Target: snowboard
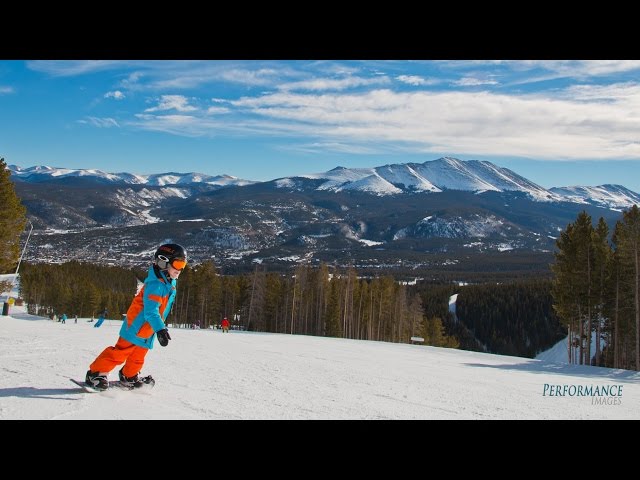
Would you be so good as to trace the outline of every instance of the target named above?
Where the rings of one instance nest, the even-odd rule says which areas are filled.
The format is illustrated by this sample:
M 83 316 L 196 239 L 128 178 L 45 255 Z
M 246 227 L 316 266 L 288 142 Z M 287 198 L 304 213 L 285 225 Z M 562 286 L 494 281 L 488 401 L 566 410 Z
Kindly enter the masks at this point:
M 101 393 L 116 390 L 139 391 L 147 391 L 153 388 L 156 382 L 153 380 L 149 383 L 145 383 L 140 387 L 136 388 L 122 383 L 119 381 L 109 381 L 109 388 L 105 390 L 96 389 L 86 384 L 85 381 L 71 378 L 70 381 L 82 388 L 82 389 L 88 393 Z

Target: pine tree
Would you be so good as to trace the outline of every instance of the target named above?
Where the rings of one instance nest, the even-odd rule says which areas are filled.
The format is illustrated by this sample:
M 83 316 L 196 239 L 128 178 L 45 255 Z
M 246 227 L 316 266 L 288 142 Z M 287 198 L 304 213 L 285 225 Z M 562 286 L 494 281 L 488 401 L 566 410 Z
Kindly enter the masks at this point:
M 611 265 L 612 250 L 607 240 L 609 229 L 603 217 L 600 217 L 598 224 L 594 232 L 593 240 L 594 244 L 594 258 L 595 262 L 594 283 L 595 299 L 596 321 L 596 365 L 600 367 L 601 359 L 601 345 L 602 329 L 605 319 L 605 307 L 608 294 L 608 287 Z
M 620 248 L 615 248 L 613 252 L 611 268 L 612 272 L 612 295 L 610 299 L 608 311 L 611 319 L 609 323 L 610 327 L 609 339 L 613 346 L 611 355 L 613 361 L 607 364 L 617 368 L 621 368 L 622 347 L 622 343 L 621 339 L 623 338 L 622 327 L 624 323 L 624 300 L 627 296 L 624 293 L 624 283 L 622 282 L 623 272 L 623 266 L 620 258 L 621 252 Z M 619 220 L 615 226 L 612 236 L 612 242 L 614 246 L 619 246 L 622 229 L 622 224 Z
M 635 328 L 635 366 L 636 370 L 640 370 L 640 210 L 636 204 L 632 208 L 627 211 L 623 212 L 623 217 L 617 237 L 620 253 L 619 257 L 622 263 L 626 273 L 623 280 L 631 289 L 633 302 L 632 310 L 634 318 Z
M 7 273 L 11 272 L 15 269 L 20 253 L 20 236 L 26 224 L 26 209 L 22 204 L 19 198 L 16 194 L 13 182 L 10 179 L 11 172 L 7 168 L 4 158 L 0 158 L 0 273 Z M 0 288 L 1 292 L 5 288 Z
M 579 305 L 580 321 L 586 320 L 586 326 L 580 322 L 580 330 L 581 338 L 585 339 L 581 344 L 580 352 L 585 364 L 590 365 L 592 356 L 591 351 L 592 319 L 593 292 L 594 254 L 593 238 L 594 232 L 591 216 L 584 211 L 578 215 L 575 224 L 576 229 L 577 251 L 577 262 L 576 266 L 578 274 L 574 280 L 580 280 L 578 284 L 580 301 Z M 585 350 L 583 353 L 583 344 Z
M 574 326 L 577 322 L 577 336 L 580 355 L 579 364 L 585 363 L 590 364 L 591 358 L 590 346 L 591 342 L 592 314 L 592 307 L 594 299 L 594 236 L 594 229 L 589 215 L 584 211 L 578 215 L 575 223 L 568 225 L 566 231 L 562 232 L 556 243 L 559 251 L 555 254 L 556 262 L 551 267 L 556 276 L 553 289 L 554 307 L 559 317 L 569 327 L 570 333 L 575 331 Z M 569 346 L 573 343 L 569 338 Z
M 264 320 L 265 293 L 265 285 L 266 281 L 264 272 L 259 270 L 258 266 L 256 263 L 254 274 L 252 275 L 249 300 L 249 307 L 247 325 L 247 330 L 255 330 L 262 331 L 265 329 Z

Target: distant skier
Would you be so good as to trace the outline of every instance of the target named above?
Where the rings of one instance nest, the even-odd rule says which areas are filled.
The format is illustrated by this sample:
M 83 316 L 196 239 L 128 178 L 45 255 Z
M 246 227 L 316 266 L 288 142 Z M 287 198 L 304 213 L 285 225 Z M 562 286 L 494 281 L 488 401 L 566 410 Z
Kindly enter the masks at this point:
M 133 299 L 119 333 L 119 337 L 115 346 L 105 348 L 90 366 L 85 379 L 86 384 L 98 390 L 106 390 L 109 386 L 107 377 L 110 371 L 118 365 L 125 363 L 119 374 L 120 383 L 137 388 L 147 383 L 155 383 L 151 375 L 140 379 L 139 374 L 143 366 L 146 354 L 153 346 L 155 335 L 162 347 L 167 346 L 171 338 L 164 322 L 171 309 L 176 293 L 176 281 L 187 262 L 187 251 L 179 244 L 163 244 L 157 250 L 143 286 Z
M 94 328 L 98 328 L 101 326 L 105 319 L 108 313 L 108 311 L 106 307 L 100 314 L 98 321 L 95 323 Z
M 228 333 L 229 331 L 230 323 L 226 317 L 225 316 L 221 323 L 221 325 L 223 333 Z

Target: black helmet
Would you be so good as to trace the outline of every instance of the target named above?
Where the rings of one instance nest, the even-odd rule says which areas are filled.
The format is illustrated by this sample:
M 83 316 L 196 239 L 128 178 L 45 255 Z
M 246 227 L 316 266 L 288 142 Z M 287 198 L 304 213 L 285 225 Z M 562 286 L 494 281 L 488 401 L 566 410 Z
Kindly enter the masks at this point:
M 185 248 L 178 244 L 163 244 L 156 250 L 154 257 L 154 263 L 162 270 L 166 270 L 171 263 L 175 269 L 182 270 L 186 264 L 187 258 L 187 253 Z M 174 260 L 181 261 L 181 263 L 173 264 Z

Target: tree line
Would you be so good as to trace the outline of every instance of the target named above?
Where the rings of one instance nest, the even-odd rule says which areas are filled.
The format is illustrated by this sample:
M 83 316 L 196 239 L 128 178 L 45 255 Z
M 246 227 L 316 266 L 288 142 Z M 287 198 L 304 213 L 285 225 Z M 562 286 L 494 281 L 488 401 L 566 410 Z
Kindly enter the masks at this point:
M 314 335 L 408 343 L 413 335 L 424 338 L 424 344 L 531 357 L 557 342 L 565 333 L 552 307 L 551 280 L 530 280 L 501 285 L 493 283 L 461 286 L 450 283 L 423 283 L 413 286 L 402 285 L 392 277 L 360 278 L 355 269 L 331 269 L 326 265 L 315 267 L 301 265 L 288 274 L 269 271 L 257 265 L 251 275 L 220 275 L 212 261 L 196 265 L 188 265 L 180 276 L 176 300 L 167 322 L 180 327 L 196 325 L 208 329 L 226 316 L 236 328 L 267 332 Z M 69 262 L 64 264 L 24 264 L 21 273 L 21 293 L 31 313 L 47 316 L 65 313 L 82 317 L 95 316 L 105 308 L 109 311 L 108 318 L 121 320 L 146 272 L 79 262 Z M 448 300 L 453 293 L 458 293 L 456 318 L 448 312 Z
M 218 324 L 226 316 L 235 327 L 256 331 L 336 337 L 409 343 L 412 336 L 422 336 L 427 345 L 457 347 L 459 342 L 446 335 L 441 317 L 425 314 L 420 296 L 389 276 L 361 279 L 354 268 L 332 271 L 324 264 L 317 268 L 302 264 L 289 274 L 270 272 L 258 265 L 251 275 L 222 276 L 217 273 L 214 263 L 210 261 L 193 266 L 188 265 L 180 276 L 176 299 L 167 322 L 179 326 L 196 325 L 204 329 Z M 108 318 L 122 319 L 140 282 L 144 277 L 144 272 L 78 262 L 69 262 L 64 264 L 26 264 L 21 273 L 21 295 L 28 305 L 29 312 L 45 316 L 66 313 L 83 317 L 94 316 L 104 308 L 109 310 Z
M 617 221 L 612 233 L 602 217 L 594 228 L 591 216 L 584 211 L 562 232 L 556 243 L 558 249 L 552 269 L 554 273 L 553 288 L 554 309 L 569 332 L 567 349 L 569 361 L 573 363 L 598 365 L 610 367 L 640 370 L 640 209 L 635 205 L 622 213 L 622 218 Z
M 20 294 L 27 305 L 28 313 L 41 316 L 51 317 L 55 314 L 59 316 L 64 313 L 68 316 L 75 315 L 82 317 L 95 317 L 106 308 L 108 312 L 107 318 L 122 319 L 122 313 L 126 313 L 137 288 L 137 279 L 141 274 L 122 267 L 93 265 L 88 263 L 73 261 L 62 264 L 23 263 L 20 272 Z

